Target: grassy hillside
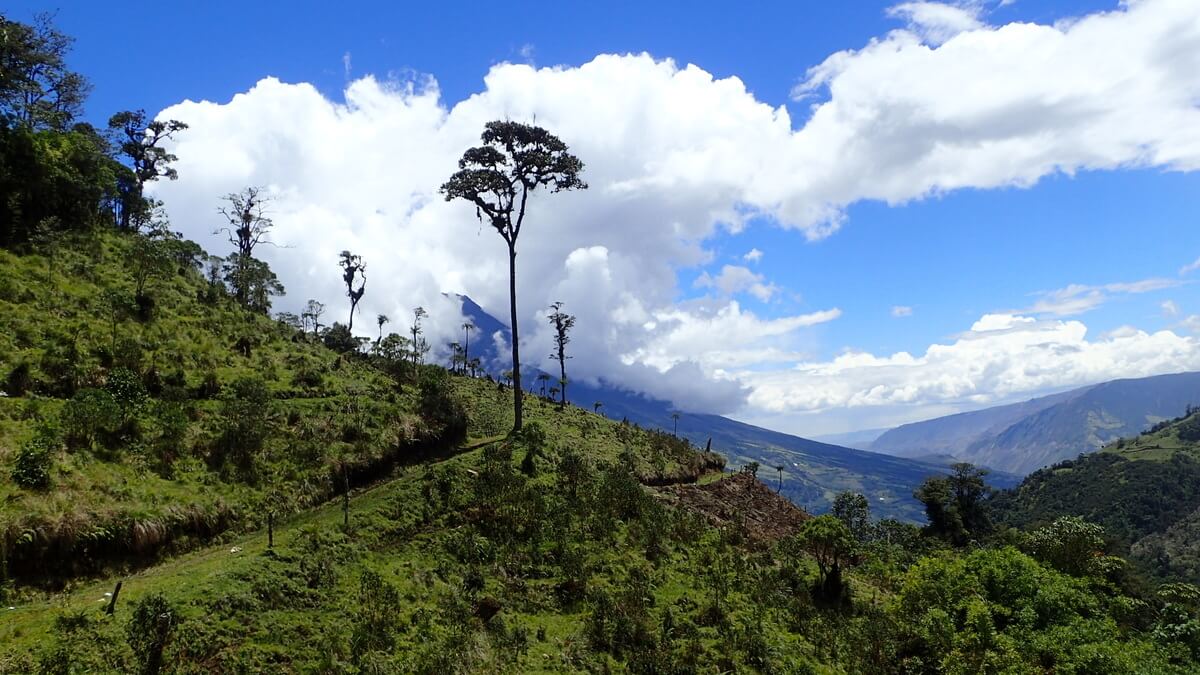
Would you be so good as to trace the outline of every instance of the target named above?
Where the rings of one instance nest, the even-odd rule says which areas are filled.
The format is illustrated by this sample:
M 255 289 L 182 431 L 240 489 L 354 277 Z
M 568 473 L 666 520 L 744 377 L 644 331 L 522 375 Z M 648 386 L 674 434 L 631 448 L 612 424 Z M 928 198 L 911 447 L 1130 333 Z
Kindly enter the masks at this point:
M 870 523 L 868 501 L 833 516 L 809 518 L 746 474 L 714 484 L 724 460 L 674 436 L 530 397 L 526 432 L 510 438 L 510 394 L 493 382 L 462 377 L 355 348 L 240 309 L 191 265 L 198 251 L 177 260 L 138 297 L 130 286 L 137 236 L 102 233 L 64 239 L 49 257 L 0 252 L 5 387 L 0 430 L 4 531 L 0 672 L 427 672 L 999 672 L 1189 672 L 1195 668 L 1188 627 L 1200 608 L 1133 593 L 1103 570 L 1062 566 L 1054 532 L 990 543 L 959 550 L 896 520 Z M 114 306 L 110 299 L 122 290 L 136 301 Z M 121 580 L 113 615 L 104 610 Z
M 491 385 L 481 381 L 451 383 L 440 368 L 397 367 L 356 354 L 342 354 L 286 324 L 243 310 L 205 279 L 192 263 L 200 254 L 189 248 L 147 283 L 139 307 L 134 287 L 139 236 L 78 235 L 55 246 L 53 258 L 0 251 L 0 375 L 4 376 L 7 396 L 0 398 L 0 528 L 7 549 L 8 573 L 20 579 L 51 581 L 121 563 L 144 564 L 160 552 L 185 549 L 226 531 L 262 527 L 269 512 L 285 515 L 323 502 L 346 489 L 378 480 L 397 465 L 450 454 L 463 439 L 468 416 L 487 434 L 502 434 L 511 424 L 500 405 L 492 419 L 477 405 L 470 414 L 450 398 L 451 388 L 479 389 L 463 400 L 477 400 Z M 641 473 L 670 475 L 679 470 L 681 446 L 639 455 Z M 45 468 L 43 479 L 25 487 L 11 479 L 31 455 Z M 640 448 L 651 435 L 632 435 L 623 442 Z
M 1033 472 L 1016 489 L 999 495 L 993 502 L 1003 521 L 1021 527 L 1038 526 L 1064 515 L 1077 515 L 1103 526 L 1119 544 L 1119 549 L 1130 553 L 1146 569 L 1161 575 L 1192 580 L 1200 579 L 1200 550 L 1195 542 L 1200 496 L 1200 413 L 1157 424 L 1150 432 L 1107 445 L 1099 452 Z

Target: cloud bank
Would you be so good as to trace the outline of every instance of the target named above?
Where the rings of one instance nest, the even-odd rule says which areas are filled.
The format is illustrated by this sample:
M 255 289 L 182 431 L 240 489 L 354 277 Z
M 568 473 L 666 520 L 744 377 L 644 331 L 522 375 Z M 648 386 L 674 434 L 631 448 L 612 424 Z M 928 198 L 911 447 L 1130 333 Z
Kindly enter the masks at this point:
M 332 317 L 343 320 L 346 307 L 334 258 L 344 248 L 363 254 L 369 269 L 361 326 L 385 312 L 400 331 L 417 304 L 431 311 L 430 335 L 437 345 L 457 337 L 458 306 L 443 293 L 467 293 L 495 316 L 508 316 L 504 246 L 465 204 L 445 204 L 436 190 L 490 119 L 534 120 L 561 136 L 585 162 L 590 191 L 535 198 L 519 249 L 520 316 L 531 364 L 549 352 L 549 328 L 541 312 L 558 299 L 580 318 L 574 340 L 576 377 L 601 377 L 700 411 L 800 410 L 1000 393 L 1193 364 L 1191 338 L 1134 332 L 1086 341 L 1080 322 L 1045 323 L 1013 314 L 1003 332 L 930 347 L 924 357 L 846 354 L 826 363 L 810 363 L 799 346 L 806 328 L 838 318 L 838 308 L 806 308 L 802 315 L 764 316 L 745 309 L 741 299 L 770 300 L 780 290 L 767 277 L 735 264 L 699 275 L 706 297 L 684 301 L 677 272 L 713 262 L 705 243 L 720 230 L 735 234 L 759 218 L 819 240 L 843 226 L 847 206 L 867 199 L 899 204 L 957 189 L 1031 185 L 1048 174 L 1129 167 L 1190 171 L 1200 165 L 1200 4 L 1186 0 L 1142 0 L 1058 25 L 987 25 L 978 10 L 929 2 L 906 2 L 891 11 L 907 24 L 857 49 L 836 53 L 806 73 L 794 93 L 807 108 L 804 123 L 794 122 L 787 106 L 759 102 L 737 77 L 717 79 L 701 68 L 643 54 L 601 55 L 579 66 L 494 65 L 477 94 L 453 104 L 443 101 L 433 77 L 400 82 L 364 77 L 348 82 L 342 101 L 331 100 L 310 85 L 267 78 L 225 103 L 184 101 L 159 113 L 192 125 L 174 146 L 181 180 L 154 185 L 178 228 L 216 252 L 227 248 L 213 232 L 219 196 L 252 184 L 268 188 L 281 248 L 263 252 L 290 291 L 281 306 L 294 309 L 310 296 L 327 302 Z M 992 367 L 951 358 L 995 339 L 1004 357 Z M 1016 367 L 1020 350 L 1064 360 L 1064 368 L 1034 356 L 1035 368 Z

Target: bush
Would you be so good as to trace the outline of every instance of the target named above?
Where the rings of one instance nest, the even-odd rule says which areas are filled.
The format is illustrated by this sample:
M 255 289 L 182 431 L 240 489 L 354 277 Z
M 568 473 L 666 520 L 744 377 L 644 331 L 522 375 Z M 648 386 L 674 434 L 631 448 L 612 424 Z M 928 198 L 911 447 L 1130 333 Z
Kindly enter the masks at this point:
M 371 651 L 391 649 L 399 622 L 400 597 L 395 587 L 383 580 L 379 574 L 370 570 L 364 570 L 361 574 L 358 604 L 351 641 L 351 646 L 354 657 L 358 660 Z
M 50 472 L 53 465 L 52 450 L 53 446 L 47 438 L 38 437 L 25 443 L 18 454 L 14 468 L 11 475 L 15 483 L 27 489 L 43 490 L 48 488 L 50 484 Z
M 59 417 L 67 446 L 70 450 L 91 449 L 96 441 L 109 442 L 121 425 L 121 410 L 109 391 L 89 388 L 80 390 L 65 404 Z
M 133 652 L 137 667 L 137 672 L 147 675 L 155 675 L 163 670 L 163 653 L 179 620 L 177 613 L 170 603 L 160 594 L 154 594 L 144 598 L 137 603 L 127 627 L 128 642 Z
M 423 372 L 419 387 L 419 414 L 439 431 L 443 442 L 456 443 L 466 438 L 468 420 L 464 407 L 453 395 L 448 375 L 445 370 L 438 368 L 428 368 Z
M 155 471 L 161 475 L 166 476 L 170 474 L 173 463 L 179 456 L 186 439 L 189 423 L 188 416 L 180 403 L 159 401 L 154 407 L 156 424 L 158 433 L 153 442 L 152 448 L 154 453 Z
M 18 364 L 11 370 L 6 379 L 5 384 L 5 392 L 11 396 L 21 396 L 33 388 L 33 380 L 29 363 L 23 362 Z
M 118 367 L 108 373 L 105 385 L 105 389 L 110 393 L 113 399 L 120 409 L 123 420 L 128 420 L 149 396 L 141 378 L 134 372 L 128 368 Z
M 355 338 L 349 329 L 344 325 L 339 323 L 335 323 L 323 334 L 322 339 L 324 344 L 328 348 L 339 353 L 347 353 L 358 352 L 361 344 L 359 339 Z
M 270 433 L 270 408 L 271 398 L 265 383 L 261 378 L 254 376 L 239 378 L 224 392 L 221 409 L 221 428 L 209 457 L 209 463 L 212 468 L 220 468 L 228 464 L 233 466 L 244 480 L 249 480 L 253 478 L 256 459 L 261 452 Z

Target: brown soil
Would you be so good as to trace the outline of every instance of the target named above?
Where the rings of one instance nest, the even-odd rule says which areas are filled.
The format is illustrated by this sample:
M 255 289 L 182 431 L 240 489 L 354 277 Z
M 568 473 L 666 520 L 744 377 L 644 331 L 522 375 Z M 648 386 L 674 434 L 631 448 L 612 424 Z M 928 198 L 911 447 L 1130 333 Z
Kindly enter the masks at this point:
M 746 472 L 739 472 L 715 482 L 703 485 L 672 485 L 658 488 L 655 493 L 668 504 L 689 509 L 701 515 L 714 525 L 719 527 L 742 520 L 750 538 L 759 542 L 773 542 L 796 533 L 802 524 L 812 516 Z

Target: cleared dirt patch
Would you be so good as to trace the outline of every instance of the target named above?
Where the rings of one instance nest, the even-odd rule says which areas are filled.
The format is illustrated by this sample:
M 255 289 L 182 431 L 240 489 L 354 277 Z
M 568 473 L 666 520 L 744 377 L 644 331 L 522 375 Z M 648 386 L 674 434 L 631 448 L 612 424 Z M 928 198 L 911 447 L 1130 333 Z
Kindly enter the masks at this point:
M 772 542 L 796 533 L 804 521 L 811 519 L 811 515 L 774 491 L 749 473 L 740 472 L 711 483 L 675 485 L 656 488 L 655 493 L 666 503 L 691 510 L 701 515 L 714 525 L 720 527 L 741 520 L 751 538 L 759 542 Z

